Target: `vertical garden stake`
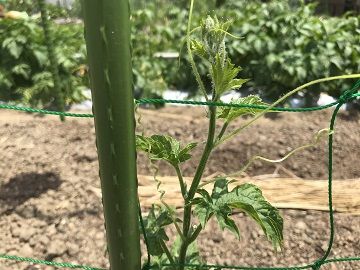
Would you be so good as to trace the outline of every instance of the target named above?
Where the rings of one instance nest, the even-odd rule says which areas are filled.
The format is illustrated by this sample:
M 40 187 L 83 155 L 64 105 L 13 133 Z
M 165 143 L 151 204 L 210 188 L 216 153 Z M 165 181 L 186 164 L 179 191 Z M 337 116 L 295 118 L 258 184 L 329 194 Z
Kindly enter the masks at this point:
M 141 269 L 140 252 L 140 241 L 138 220 L 135 140 L 132 79 L 130 36 L 130 10 L 128 0 L 82 0 L 85 24 L 85 33 L 90 71 L 92 93 L 98 155 L 99 161 L 106 232 L 111 270 L 137 270 Z

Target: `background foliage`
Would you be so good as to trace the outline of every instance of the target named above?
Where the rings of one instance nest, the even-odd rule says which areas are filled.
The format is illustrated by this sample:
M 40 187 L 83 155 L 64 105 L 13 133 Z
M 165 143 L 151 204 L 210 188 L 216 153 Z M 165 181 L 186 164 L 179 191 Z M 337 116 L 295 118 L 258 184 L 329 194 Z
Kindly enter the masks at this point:
M 197 0 L 193 22 L 196 26 L 207 14 L 216 12 L 219 18 L 234 20 L 234 26 L 228 30 L 242 39 L 228 37 L 229 53 L 235 64 L 244 68 L 239 76 L 251 79 L 242 91 L 259 95 L 267 101 L 273 100 L 293 88 L 314 79 L 342 74 L 358 73 L 360 69 L 360 16 L 348 13 L 341 17 L 320 16 L 315 14 L 316 8 L 315 4 L 304 4 L 301 0 L 285 1 L 251 1 L 239 0 L 213 1 Z M 165 89 L 171 88 L 180 89 L 193 95 L 197 95 L 197 84 L 192 75 L 183 46 L 185 41 L 188 1 L 180 0 L 175 3 L 167 0 L 133 0 L 132 29 L 133 53 L 133 63 L 136 97 L 160 97 Z M 26 11 L 34 15 L 27 20 L 0 19 L 0 99 L 6 101 L 12 100 L 42 106 L 52 105 L 52 81 L 48 69 L 47 55 L 37 14 L 38 9 L 32 0 L 9 0 L 7 8 Z M 53 21 L 52 26 L 56 49 L 67 105 L 83 100 L 82 89 L 88 87 L 82 24 L 70 22 L 64 24 L 59 18 L 81 17 L 80 1 L 75 1 L 72 7 L 67 9 L 49 5 L 49 13 Z M 299 95 L 307 105 L 314 105 L 322 91 L 336 97 L 353 82 L 336 81 L 312 88 Z M 159 58 L 154 55 L 159 52 L 180 52 L 180 60 Z M 209 83 L 204 64 L 196 58 L 199 70 L 204 80 Z
M 244 68 L 244 72 L 251 80 L 249 84 L 258 90 L 263 97 L 273 100 L 291 89 L 310 81 L 323 77 L 343 74 L 358 73 L 360 69 L 360 17 L 349 14 L 339 18 L 323 17 L 314 16 L 316 5 L 306 5 L 302 4 L 297 8 L 293 8 L 284 1 L 276 1 L 265 4 L 244 5 L 244 1 L 228 1 L 223 10 L 226 17 L 235 19 L 234 31 L 245 38 L 232 41 L 232 51 L 233 59 Z M 308 89 L 304 95 L 307 105 L 313 105 L 321 92 L 325 92 L 337 98 L 343 90 L 348 89 L 353 82 L 334 81 L 334 82 Z
M 0 23 L 0 100 L 9 101 L 15 101 L 35 106 L 46 107 L 51 107 L 54 102 L 54 86 L 52 76 L 49 70 L 49 64 L 46 47 L 44 43 L 44 38 L 43 31 L 36 19 L 2 19 Z M 83 41 L 83 31 L 81 25 L 68 25 L 52 24 L 52 33 L 54 40 L 55 52 L 58 64 L 61 83 L 61 89 L 64 93 L 66 106 L 75 103 L 80 102 L 85 99 L 83 91 L 88 85 L 88 80 L 85 75 L 86 71 L 85 62 L 86 62 L 85 45 Z

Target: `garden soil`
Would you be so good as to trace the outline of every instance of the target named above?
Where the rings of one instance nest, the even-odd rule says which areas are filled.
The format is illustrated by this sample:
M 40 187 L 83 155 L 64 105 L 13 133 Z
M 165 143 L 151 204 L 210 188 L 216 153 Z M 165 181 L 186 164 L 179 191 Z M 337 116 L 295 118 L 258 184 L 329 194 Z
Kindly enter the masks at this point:
M 2 110 L 0 117 L 0 253 L 107 268 L 107 261 L 103 215 L 101 201 L 93 188 L 99 188 L 98 167 L 93 119 L 81 119 L 69 118 L 63 123 L 55 116 L 41 116 Z M 241 236 L 239 241 L 227 231 L 223 232 L 212 221 L 200 236 L 199 247 L 201 254 L 208 263 L 249 266 L 290 266 L 307 264 L 321 257 L 327 249 L 329 237 L 329 213 L 320 211 L 284 209 L 280 211 L 284 218 L 284 251 L 278 253 L 274 252 L 271 245 L 256 224 L 244 215 L 238 214 L 234 217 L 240 228 Z M 231 173 L 238 170 L 254 155 L 261 155 L 273 159 L 281 158 L 294 148 L 310 143 L 318 130 L 328 127 L 332 110 L 322 112 L 294 114 L 270 114 L 271 118 L 263 118 L 232 140 L 218 148 L 211 157 L 205 175 L 217 173 Z M 155 133 L 172 135 L 183 142 L 205 141 L 207 127 L 205 109 L 190 107 L 169 107 L 157 111 L 140 109 L 140 116 L 137 126 L 138 131 L 150 135 Z M 247 176 L 270 175 L 308 179 L 314 181 L 327 178 L 327 142 L 325 138 L 315 147 L 311 147 L 291 157 L 280 165 L 256 162 L 246 171 Z M 341 112 L 337 121 L 334 146 L 334 179 L 360 179 L 360 158 L 360 116 Z M 335 241 L 330 257 L 360 257 L 360 217 L 335 213 L 336 230 Z M 0 259 L 0 270 L 17 270 L 54 269 L 49 266 L 32 265 Z M 195 158 L 182 166 L 185 176 L 193 176 L 203 143 L 194 152 Z M 153 170 L 143 154 L 138 154 L 138 174 L 151 175 Z M 360 262 L 327 264 L 320 269 L 360 269 Z M 176 175 L 171 168 L 162 163 L 159 166 L 159 175 Z M 240 125 L 244 119 L 234 123 L 230 129 Z

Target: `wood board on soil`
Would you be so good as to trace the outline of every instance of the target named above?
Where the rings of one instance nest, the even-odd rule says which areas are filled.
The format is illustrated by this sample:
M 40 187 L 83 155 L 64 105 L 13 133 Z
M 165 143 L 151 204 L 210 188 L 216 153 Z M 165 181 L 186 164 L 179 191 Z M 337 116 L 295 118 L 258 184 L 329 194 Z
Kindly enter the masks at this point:
M 101 201 L 93 190 L 99 188 L 98 170 L 93 119 L 68 119 L 63 124 L 54 116 L 41 117 L 34 115 L 1 110 L 0 115 L 0 252 L 36 258 L 77 263 L 107 268 L 107 261 Z M 329 238 L 329 218 L 327 212 L 311 210 L 295 210 L 283 209 L 282 213 L 285 223 L 285 251 L 279 255 L 275 253 L 259 228 L 251 221 L 240 213 L 235 218 L 241 229 L 241 240 L 237 240 L 228 232 L 221 232 L 213 221 L 200 236 L 199 244 L 201 253 L 209 263 L 237 264 L 251 266 L 284 266 L 304 264 L 316 260 L 324 254 Z M 313 113 L 295 114 L 280 114 L 274 119 L 264 118 L 238 137 L 218 149 L 211 158 L 206 173 L 207 177 L 215 172 L 233 173 L 252 156 L 258 154 L 273 158 L 279 158 L 295 147 L 308 143 L 319 129 L 328 127 L 331 111 Z M 206 122 L 204 110 L 192 107 L 175 107 L 156 111 L 140 110 L 142 117 L 138 130 L 150 134 L 158 133 L 172 135 L 183 142 L 204 141 L 206 133 Z M 281 177 L 319 180 L 327 178 L 327 144 L 324 140 L 318 146 L 304 151 L 290 158 L 280 166 L 257 162 L 246 172 L 250 177 L 274 173 Z M 359 179 L 360 132 L 359 117 L 341 112 L 336 126 L 334 148 L 334 179 Z M 341 213 L 335 213 L 336 235 L 332 257 L 360 256 L 360 217 Z M 0 260 L 0 269 L 13 270 L 54 269 L 46 266 L 30 266 L 26 264 Z M 194 160 L 185 164 L 182 168 L 187 177 L 193 176 L 202 145 L 194 151 Z M 144 155 L 138 154 L 138 174 L 151 175 L 152 171 Z M 360 262 L 327 265 L 322 269 L 360 269 Z M 159 166 L 159 176 L 175 175 L 173 170 L 162 162 Z M 360 197 L 354 187 L 350 200 Z
M 251 183 L 257 185 L 262 191 L 264 195 L 275 207 L 283 209 L 293 209 L 329 211 L 328 184 L 328 180 L 308 180 L 288 178 L 278 178 L 267 175 L 251 178 L 237 178 L 235 182 L 229 186 L 232 187 L 246 183 Z M 337 212 L 360 215 L 360 197 L 359 193 L 360 187 L 360 179 L 353 179 L 351 180 L 336 180 L 332 182 L 333 194 L 333 209 Z M 175 206 L 180 209 L 183 205 L 183 199 L 180 191 L 177 176 L 157 177 L 157 181 L 161 182 L 160 190 L 165 192 L 163 199 L 167 204 Z M 153 176 L 138 175 L 139 187 L 139 194 L 142 205 L 150 208 L 153 202 L 160 203 L 160 193 L 157 189 L 157 186 Z M 191 178 L 183 178 L 189 187 L 191 182 Z M 211 193 L 212 185 L 207 185 L 204 188 Z M 101 190 L 94 190 L 100 196 Z

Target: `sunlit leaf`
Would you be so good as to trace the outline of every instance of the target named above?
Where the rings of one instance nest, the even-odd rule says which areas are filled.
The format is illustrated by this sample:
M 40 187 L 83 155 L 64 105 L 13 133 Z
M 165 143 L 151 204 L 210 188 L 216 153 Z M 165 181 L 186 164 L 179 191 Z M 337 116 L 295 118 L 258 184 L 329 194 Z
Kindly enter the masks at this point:
M 191 49 L 194 54 L 203 58 L 206 59 L 208 58 L 208 54 L 203 44 L 200 42 L 196 40 L 192 40 L 191 43 Z
M 266 200 L 263 196 L 261 190 L 255 185 L 246 183 L 236 187 L 230 192 L 220 197 L 216 204 L 219 208 L 225 207 L 229 207 L 232 209 L 240 210 L 245 212 L 251 217 L 260 225 L 268 239 L 270 240 L 275 248 L 281 248 L 283 243 L 283 220 L 279 213 L 279 211 L 268 202 Z
M 229 191 L 228 185 L 232 182 L 224 178 L 220 178 L 215 181 L 213 190 L 211 196 L 206 190 L 202 189 L 197 191 L 200 196 L 196 198 L 192 203 L 196 205 L 194 211 L 200 222 L 203 228 L 213 215 L 215 216 L 221 229 L 227 229 L 234 233 L 238 237 L 241 235 L 235 221 L 230 217 L 234 210 L 239 210 L 245 212 L 257 222 L 263 230 L 268 239 L 272 242 L 274 248 L 281 248 L 283 244 L 283 220 L 279 213 L 279 211 L 268 202 L 266 200 L 263 196 L 261 190 L 256 186 L 252 184 L 243 184 L 235 187 L 233 190 Z
M 202 265 L 204 262 L 201 257 L 200 254 L 196 241 L 193 241 L 189 246 L 186 254 L 185 263 L 188 264 Z M 177 257 L 179 256 L 181 244 L 182 244 L 181 237 L 177 236 L 173 244 L 172 253 L 173 254 Z M 204 268 L 193 266 L 195 267 L 186 267 L 186 269 L 193 270 L 200 270 Z
M 163 160 L 168 162 L 174 166 L 176 166 L 181 163 L 191 158 L 191 154 L 190 153 L 192 149 L 196 147 L 197 143 L 191 143 L 182 148 L 179 141 L 169 136 L 161 135 L 154 135 L 150 137 L 140 136 L 142 135 L 136 135 L 136 141 L 137 149 L 148 153 L 150 159 L 154 161 L 155 160 Z
M 25 64 L 20 64 L 15 66 L 14 66 L 12 70 L 13 73 L 19 75 L 23 76 L 23 78 L 28 79 L 29 79 L 31 72 L 31 67 L 29 65 Z
M 23 50 L 23 47 L 18 45 L 15 39 L 11 38 L 8 38 L 4 40 L 2 44 L 2 47 L 7 49 L 12 56 L 16 59 L 18 59 L 20 56 Z
M 148 246 L 148 250 L 151 255 L 155 256 L 159 256 L 165 253 L 162 247 L 161 243 L 165 241 L 170 241 L 166 233 L 164 228 L 168 225 L 173 223 L 171 215 L 166 208 L 158 207 L 153 205 L 148 215 L 144 220 L 144 224 L 147 238 Z
M 46 54 L 45 53 L 38 50 L 34 50 L 36 51 L 33 51 L 34 55 L 36 58 L 38 62 L 41 67 L 45 66 L 48 60 L 48 58 Z
M 241 69 L 242 68 L 236 67 L 231 62 L 229 58 L 224 61 L 217 55 L 214 62 L 211 66 L 210 73 L 211 78 L 214 85 L 215 93 L 219 96 L 231 90 L 239 89 L 242 85 L 248 81 L 248 79 L 236 79 L 237 76 Z
M 231 103 L 234 104 L 244 105 L 244 107 L 222 107 L 219 111 L 217 117 L 223 119 L 227 122 L 230 122 L 237 118 L 241 116 L 248 115 L 253 115 L 253 116 L 260 112 L 264 110 L 264 108 L 255 108 L 249 107 L 253 105 L 258 106 L 268 106 L 270 105 L 266 103 L 262 101 L 262 100 L 259 96 L 255 95 L 250 95 L 243 98 L 235 99 L 237 100 L 232 100 Z

